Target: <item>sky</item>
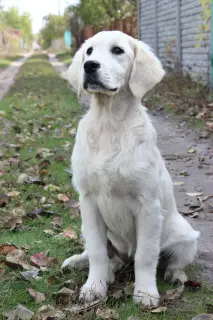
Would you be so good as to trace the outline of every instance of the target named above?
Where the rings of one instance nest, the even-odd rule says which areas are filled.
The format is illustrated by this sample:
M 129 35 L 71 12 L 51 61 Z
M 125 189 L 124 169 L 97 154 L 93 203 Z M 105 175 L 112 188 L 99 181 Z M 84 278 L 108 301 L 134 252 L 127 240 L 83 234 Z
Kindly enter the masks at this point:
M 32 20 L 33 30 L 33 34 L 38 33 L 42 26 L 42 21 L 44 16 L 48 15 L 50 13 L 54 14 L 58 14 L 60 7 L 60 14 L 63 14 L 64 10 L 65 7 L 70 4 L 74 4 L 79 1 L 75 0 L 3 0 L 2 3 L 4 7 L 4 8 L 8 8 L 12 6 L 14 6 L 18 7 L 21 13 L 25 11 L 29 12 L 31 16 Z

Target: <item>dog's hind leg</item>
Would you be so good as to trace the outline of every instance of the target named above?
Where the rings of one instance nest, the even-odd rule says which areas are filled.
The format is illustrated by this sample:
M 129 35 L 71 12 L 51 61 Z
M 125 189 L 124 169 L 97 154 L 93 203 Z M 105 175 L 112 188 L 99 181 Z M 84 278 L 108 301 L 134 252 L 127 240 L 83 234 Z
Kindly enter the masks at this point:
M 87 252 L 86 250 L 81 253 L 82 254 L 77 254 L 70 257 L 65 260 L 64 261 L 61 267 L 62 269 L 68 267 L 79 269 L 82 269 L 89 266 L 89 261 Z
M 64 261 L 61 267 L 63 269 L 67 267 L 71 268 L 82 269 L 89 267 L 89 262 L 88 255 L 86 249 L 80 254 L 77 254 L 70 257 L 65 260 Z M 115 272 L 119 270 L 123 265 L 123 263 L 122 261 L 117 255 L 113 254 L 109 261 L 109 282 L 112 283 L 114 282 L 115 278 Z M 109 252 L 110 251 L 109 249 L 109 245 L 108 248 Z
M 184 271 L 184 268 L 194 260 L 197 250 L 197 240 L 193 240 L 191 241 L 185 241 L 178 243 L 174 244 L 170 247 L 167 248 L 166 251 L 169 256 L 168 267 L 167 265 L 166 271 L 164 277 L 164 279 L 172 282 L 176 282 L 178 281 L 182 283 L 186 282 L 187 281 L 187 277 Z

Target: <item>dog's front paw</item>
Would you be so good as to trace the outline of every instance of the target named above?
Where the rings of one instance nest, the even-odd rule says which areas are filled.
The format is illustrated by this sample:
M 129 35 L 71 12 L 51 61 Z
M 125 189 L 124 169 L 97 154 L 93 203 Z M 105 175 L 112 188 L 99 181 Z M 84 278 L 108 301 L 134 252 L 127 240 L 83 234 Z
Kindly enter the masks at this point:
M 134 291 L 134 295 L 133 300 L 134 298 L 135 303 L 142 304 L 144 307 L 149 308 L 157 307 L 158 306 L 160 301 L 160 297 L 158 291 L 156 287 L 149 287 L 137 286 L 136 284 Z
M 93 282 L 87 281 L 83 287 L 81 289 L 79 299 L 82 302 L 91 302 L 101 298 L 105 298 L 107 293 L 107 287 L 108 287 L 106 283 L 100 281 L 98 282 Z
M 61 267 L 63 269 L 67 268 L 67 267 L 71 268 L 75 268 L 82 269 L 89 266 L 89 263 L 87 258 L 84 258 L 82 254 L 77 254 L 70 257 L 65 260 L 64 261 Z

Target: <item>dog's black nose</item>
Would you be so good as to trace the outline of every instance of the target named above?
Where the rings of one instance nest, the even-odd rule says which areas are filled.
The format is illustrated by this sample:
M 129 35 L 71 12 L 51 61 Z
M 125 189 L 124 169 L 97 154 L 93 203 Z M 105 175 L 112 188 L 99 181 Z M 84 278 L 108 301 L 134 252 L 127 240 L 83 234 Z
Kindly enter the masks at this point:
M 100 63 L 96 61 L 92 60 L 88 60 L 90 61 L 86 61 L 84 64 L 84 69 L 87 74 L 91 74 L 97 71 L 100 67 Z

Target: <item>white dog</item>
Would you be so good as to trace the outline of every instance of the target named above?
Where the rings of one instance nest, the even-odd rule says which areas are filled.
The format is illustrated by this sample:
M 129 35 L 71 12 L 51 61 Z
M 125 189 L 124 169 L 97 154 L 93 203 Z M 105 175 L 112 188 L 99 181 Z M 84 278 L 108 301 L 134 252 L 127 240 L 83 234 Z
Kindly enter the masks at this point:
M 164 71 L 159 61 L 146 44 L 118 31 L 105 31 L 97 34 L 85 42 L 75 56 L 68 72 L 68 77 L 71 83 L 79 93 L 84 89 L 91 95 L 91 107 L 79 124 L 72 159 L 73 183 L 80 196 L 80 204 L 82 219 L 82 230 L 86 243 L 86 249 L 82 254 L 73 256 L 65 260 L 62 267 L 69 265 L 76 267 L 89 264 L 89 271 L 88 280 L 81 289 L 80 300 L 91 301 L 99 296 L 105 297 L 107 293 L 108 283 L 113 280 L 114 274 L 122 265 L 125 257 L 134 258 L 135 264 L 135 276 L 134 301 L 147 306 L 157 306 L 159 299 L 159 295 L 156 284 L 156 270 L 160 253 L 165 253 L 169 256 L 169 260 L 165 275 L 168 280 L 185 282 L 187 278 L 183 270 L 185 266 L 193 261 L 197 250 L 198 231 L 194 231 L 187 221 L 178 213 L 173 193 L 173 184 L 156 144 L 156 133 L 145 109 L 141 104 L 141 99 L 147 91 L 153 88 L 164 77 Z M 115 252 L 109 257 L 109 244 Z

